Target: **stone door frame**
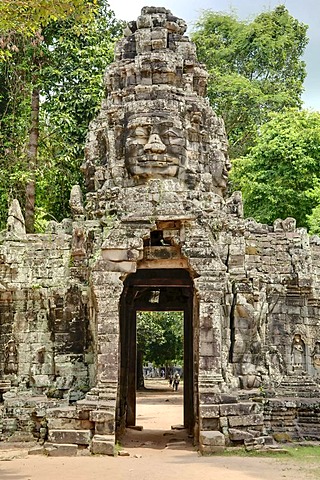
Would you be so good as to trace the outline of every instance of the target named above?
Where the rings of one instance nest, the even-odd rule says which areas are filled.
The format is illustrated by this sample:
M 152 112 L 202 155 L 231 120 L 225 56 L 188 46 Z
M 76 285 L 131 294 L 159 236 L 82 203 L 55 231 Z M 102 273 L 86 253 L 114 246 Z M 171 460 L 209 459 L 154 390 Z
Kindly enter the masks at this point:
M 125 427 L 135 425 L 136 417 L 136 311 L 183 311 L 184 316 L 184 425 L 193 435 L 196 416 L 195 408 L 197 387 L 196 380 L 197 376 L 196 371 L 197 345 L 195 338 L 195 293 L 193 281 L 188 271 L 184 269 L 138 269 L 136 273 L 129 275 L 125 281 L 120 303 L 120 370 L 117 416 L 116 420 L 117 434 L 121 433 Z M 150 291 L 159 291 L 159 303 L 151 303 L 146 300 Z

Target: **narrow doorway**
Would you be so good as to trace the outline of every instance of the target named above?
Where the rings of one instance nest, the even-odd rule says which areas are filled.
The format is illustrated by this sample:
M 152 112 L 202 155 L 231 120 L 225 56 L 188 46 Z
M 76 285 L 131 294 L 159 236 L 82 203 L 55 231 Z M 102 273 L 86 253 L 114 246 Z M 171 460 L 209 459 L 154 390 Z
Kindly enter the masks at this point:
M 183 374 L 183 413 L 182 424 L 189 432 L 193 434 L 194 420 L 194 359 L 193 318 L 193 296 L 194 292 L 192 279 L 187 271 L 182 269 L 142 269 L 126 278 L 120 306 L 120 343 L 121 355 L 120 386 L 118 398 L 117 421 L 117 435 L 121 434 L 127 427 L 137 425 L 137 413 L 136 409 L 137 389 L 139 378 L 137 371 L 137 359 L 139 358 L 137 340 L 137 317 L 141 317 L 144 313 L 146 323 L 148 316 L 146 312 L 150 315 L 174 313 L 174 315 L 179 315 L 183 324 L 183 363 L 180 367 Z
M 136 316 L 137 369 L 136 414 L 136 421 L 137 425 L 149 430 L 161 430 L 180 429 L 184 423 L 183 419 L 184 349 L 184 313 L 180 311 L 137 311 Z M 157 296 L 152 300 L 157 303 Z

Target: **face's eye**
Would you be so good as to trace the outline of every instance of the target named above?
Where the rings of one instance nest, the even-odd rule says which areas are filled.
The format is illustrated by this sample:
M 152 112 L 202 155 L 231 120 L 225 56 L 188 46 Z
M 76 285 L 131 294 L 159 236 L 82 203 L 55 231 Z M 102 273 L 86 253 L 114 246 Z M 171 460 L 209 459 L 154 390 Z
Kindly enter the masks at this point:
M 126 144 L 127 146 L 136 145 L 144 145 L 147 143 L 149 136 L 149 127 L 138 126 L 137 127 L 133 127 L 129 129 L 127 138 L 126 139 Z
M 133 132 L 135 137 L 147 137 L 148 135 L 148 129 L 145 127 L 137 127 Z
M 161 137 L 166 144 L 173 145 L 183 145 L 183 136 L 179 130 L 169 129 L 168 128 L 161 136 Z

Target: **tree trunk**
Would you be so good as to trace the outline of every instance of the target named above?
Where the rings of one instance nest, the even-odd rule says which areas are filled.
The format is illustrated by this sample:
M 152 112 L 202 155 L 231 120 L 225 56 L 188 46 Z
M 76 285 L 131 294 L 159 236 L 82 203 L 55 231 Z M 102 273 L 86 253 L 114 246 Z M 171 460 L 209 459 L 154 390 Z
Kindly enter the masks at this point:
M 40 93 L 37 88 L 33 88 L 31 100 L 31 126 L 29 134 L 29 140 L 27 152 L 28 164 L 30 178 L 26 186 L 25 218 L 26 229 L 27 233 L 34 233 L 35 215 L 35 190 L 36 186 L 35 177 L 35 171 L 37 163 L 37 159 L 39 135 L 39 115 Z

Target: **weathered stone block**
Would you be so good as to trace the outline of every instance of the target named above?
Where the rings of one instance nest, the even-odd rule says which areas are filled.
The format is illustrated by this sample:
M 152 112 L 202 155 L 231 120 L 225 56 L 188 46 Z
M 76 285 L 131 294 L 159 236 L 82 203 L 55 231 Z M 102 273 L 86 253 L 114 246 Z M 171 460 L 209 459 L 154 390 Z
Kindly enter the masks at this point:
M 88 420 L 73 419 L 67 418 L 48 418 L 48 427 L 50 431 L 51 429 L 58 430 L 65 429 L 72 430 L 70 429 L 81 430 L 89 430 L 94 428 L 94 423 Z
M 133 249 L 118 249 L 112 248 L 114 249 L 102 249 L 101 255 L 104 260 L 108 260 L 113 262 L 134 261 L 138 260 L 140 255 L 140 251 Z
M 135 273 L 136 269 L 136 262 L 126 261 L 121 261 L 113 262 L 115 261 L 104 260 L 104 267 L 107 271 L 112 272 Z
M 49 435 L 48 440 L 53 443 L 62 444 L 90 445 L 92 434 L 90 430 L 55 430 L 53 429 L 49 431 Z
M 201 445 L 213 447 L 220 446 L 224 447 L 225 445 L 225 437 L 221 432 L 217 431 L 200 431 L 200 433 L 199 440 Z
M 248 426 L 259 425 L 263 425 L 263 415 L 261 414 L 251 414 L 253 415 L 235 416 L 230 416 L 229 419 L 229 426 L 231 427 Z
M 245 431 L 237 429 L 231 428 L 229 428 L 229 436 L 230 440 L 235 441 L 239 441 L 250 440 L 255 437 L 251 434 Z
M 65 456 L 69 457 L 72 456 L 76 456 L 78 451 L 78 445 L 70 444 L 53 444 L 51 445 L 45 446 L 44 450 L 45 454 L 51 457 Z
M 200 408 L 200 416 L 203 418 L 208 418 L 219 417 L 219 405 L 213 404 L 206 404 L 204 405 L 200 405 L 199 410 Z
M 250 439 L 244 441 L 246 451 L 259 450 L 265 445 L 265 438 L 263 437 L 259 437 Z
M 96 422 L 107 422 L 114 419 L 114 412 L 110 412 L 101 410 L 94 410 L 90 412 L 90 420 Z
M 47 453 L 44 446 L 35 446 L 28 450 L 28 455 L 43 455 Z
M 219 429 L 220 424 L 219 423 L 219 418 L 215 417 L 217 418 L 202 418 L 200 421 L 200 429 L 204 431 L 210 431 L 214 430 L 214 431 Z
M 91 453 L 94 454 L 111 455 L 115 455 L 115 439 L 114 435 L 95 435 L 92 440 L 91 447 Z
M 201 454 L 206 455 L 217 454 L 221 454 L 224 452 L 225 448 L 225 446 L 216 446 L 204 445 L 200 445 L 199 451 L 200 449 Z
M 231 403 L 233 404 L 228 404 L 220 405 L 220 416 L 238 415 L 242 415 L 255 414 L 259 408 L 259 405 L 255 403 Z
M 228 427 L 228 418 L 226 417 L 220 417 L 219 420 L 220 427 L 223 429 L 224 428 Z

